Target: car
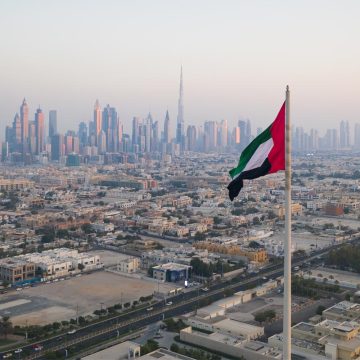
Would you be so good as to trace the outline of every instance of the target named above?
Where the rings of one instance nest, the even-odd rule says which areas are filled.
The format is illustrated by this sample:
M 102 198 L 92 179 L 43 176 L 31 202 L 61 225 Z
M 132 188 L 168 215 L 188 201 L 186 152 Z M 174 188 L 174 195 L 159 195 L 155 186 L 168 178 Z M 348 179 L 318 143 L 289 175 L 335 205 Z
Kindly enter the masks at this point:
M 33 350 L 36 351 L 41 351 L 43 348 L 43 346 L 39 344 L 35 344 L 34 346 L 33 344 Z
M 171 306 L 173 304 L 170 300 L 170 302 L 168 302 L 167 301 L 166 306 Z
M 16 291 L 22 291 L 24 289 L 20 288 L 17 288 Z
M 2 358 L 5 359 L 11 358 L 13 354 L 11 353 L 7 353 L 3 355 Z
M 152 311 L 153 309 L 153 307 L 150 307 L 145 310 L 149 311 Z
M 78 330 L 74 329 L 67 332 L 68 335 L 72 335 L 76 333 L 76 331 Z
M 210 290 L 206 287 L 202 288 L 201 290 L 205 292 L 209 291 Z
M 23 351 L 21 348 L 19 348 L 15 350 L 14 353 L 19 354 Z

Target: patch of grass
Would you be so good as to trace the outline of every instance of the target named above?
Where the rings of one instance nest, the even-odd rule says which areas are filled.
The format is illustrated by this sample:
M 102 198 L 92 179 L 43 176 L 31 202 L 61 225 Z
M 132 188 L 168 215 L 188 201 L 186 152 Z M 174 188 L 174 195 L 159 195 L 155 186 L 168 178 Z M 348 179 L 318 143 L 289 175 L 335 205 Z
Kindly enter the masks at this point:
M 5 347 L 3 346 L 9 345 L 15 342 L 16 342 L 16 340 L 8 339 L 0 338 L 0 347 Z

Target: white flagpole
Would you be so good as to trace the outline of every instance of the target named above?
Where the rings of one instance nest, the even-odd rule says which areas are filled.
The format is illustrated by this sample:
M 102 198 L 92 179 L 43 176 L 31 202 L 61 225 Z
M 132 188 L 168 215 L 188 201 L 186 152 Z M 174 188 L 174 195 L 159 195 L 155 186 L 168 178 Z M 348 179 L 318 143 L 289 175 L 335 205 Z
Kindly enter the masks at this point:
M 285 106 L 286 110 L 285 125 L 285 229 L 284 252 L 284 305 L 283 328 L 283 360 L 291 360 L 291 134 L 290 111 L 290 96 L 289 85 L 286 88 L 286 99 Z

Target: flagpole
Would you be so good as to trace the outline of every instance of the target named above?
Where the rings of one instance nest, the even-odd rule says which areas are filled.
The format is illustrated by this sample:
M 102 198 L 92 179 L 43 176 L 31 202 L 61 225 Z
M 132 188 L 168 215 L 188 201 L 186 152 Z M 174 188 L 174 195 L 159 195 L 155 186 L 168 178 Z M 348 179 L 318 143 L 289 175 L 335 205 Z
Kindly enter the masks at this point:
M 283 328 L 283 360 L 291 360 L 291 134 L 290 111 L 290 96 L 289 85 L 286 88 L 286 97 L 285 106 L 286 110 L 285 121 L 285 229 L 284 252 L 284 305 Z

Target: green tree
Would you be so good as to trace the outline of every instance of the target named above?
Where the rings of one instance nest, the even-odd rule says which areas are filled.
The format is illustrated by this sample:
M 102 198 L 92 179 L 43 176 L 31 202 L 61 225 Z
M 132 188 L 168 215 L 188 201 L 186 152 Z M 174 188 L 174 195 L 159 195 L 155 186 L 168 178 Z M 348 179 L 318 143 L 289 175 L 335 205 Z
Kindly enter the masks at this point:
M 78 268 L 81 272 L 85 269 L 85 265 L 80 263 L 78 264 Z
M 9 316 L 3 316 L 1 320 L 0 321 L 0 335 L 6 339 L 7 339 L 8 334 L 12 333 L 13 329 L 12 323 Z
M 142 355 L 144 355 L 148 353 L 152 352 L 158 349 L 159 347 L 159 346 L 158 342 L 152 339 L 149 339 L 145 345 L 141 346 L 141 348 L 140 350 Z
M 325 306 L 321 305 L 320 305 L 317 307 L 316 314 L 321 315 L 322 315 L 323 311 L 327 308 Z

